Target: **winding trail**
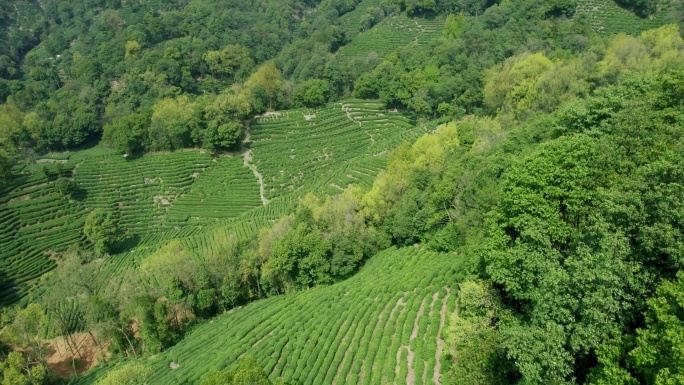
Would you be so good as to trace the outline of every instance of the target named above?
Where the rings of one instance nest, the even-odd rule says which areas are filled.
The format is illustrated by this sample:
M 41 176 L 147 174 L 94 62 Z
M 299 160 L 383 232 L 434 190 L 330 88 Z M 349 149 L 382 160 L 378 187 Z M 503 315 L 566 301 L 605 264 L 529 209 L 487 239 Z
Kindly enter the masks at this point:
M 375 143 L 375 140 L 372 134 L 367 131 L 367 130 L 363 128 L 363 126 L 362 122 L 357 120 L 352 116 L 351 111 L 347 104 L 341 103 L 339 103 L 341 107 L 341 108 L 345 113 L 348 119 L 354 123 L 359 125 L 369 137 L 371 142 L 371 143 Z
M 440 322 L 439 329 L 437 335 L 437 349 L 435 353 L 435 364 L 433 378 L 433 382 L 437 385 L 441 385 L 441 359 L 444 349 L 445 342 L 442 336 L 444 327 L 445 325 L 448 302 L 451 293 L 451 289 L 447 286 L 445 288 L 447 293 L 442 302 L 442 308 L 440 312 Z
M 246 149 L 248 150 L 241 152 L 244 159 L 243 164 L 251 170 L 259 181 L 260 191 L 260 198 L 264 206 L 268 204 L 268 199 L 266 199 L 264 194 L 265 190 L 264 186 L 263 177 L 261 173 L 259 173 L 255 166 L 251 164 L 252 158 L 251 149 Z M 248 123 L 245 127 L 245 137 L 242 142 L 242 146 L 244 150 L 246 144 L 250 141 L 251 135 L 249 125 Z

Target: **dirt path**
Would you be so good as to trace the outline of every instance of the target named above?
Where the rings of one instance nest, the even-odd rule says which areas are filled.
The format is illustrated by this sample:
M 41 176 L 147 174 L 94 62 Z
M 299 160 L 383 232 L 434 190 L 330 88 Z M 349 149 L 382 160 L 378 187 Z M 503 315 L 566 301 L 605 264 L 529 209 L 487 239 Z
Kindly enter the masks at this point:
M 393 310 L 390 315 L 391 320 L 398 306 L 401 306 L 402 308 L 394 323 L 393 333 L 391 338 L 392 344 L 396 337 L 396 331 L 399 326 L 399 321 L 406 310 L 406 304 L 407 304 L 404 300 L 409 292 L 405 291 L 403 293 L 403 297 L 398 300 L 397 304 Z M 400 356 L 401 352 L 404 348 L 402 345 L 397 351 L 397 355 L 395 363 L 395 379 L 394 384 L 396 384 L 396 379 L 399 375 L 400 369 Z M 387 382 L 385 375 L 382 378 L 382 384 Z
M 263 177 L 261 173 L 259 173 L 255 166 L 251 164 L 252 159 L 251 148 L 241 153 L 244 159 L 243 164 L 251 170 L 259 181 L 260 191 L 260 198 L 264 207 L 269 201 L 265 197 L 265 190 L 264 186 Z M 249 125 L 245 125 L 245 137 L 242 142 L 243 147 L 250 141 L 251 135 Z
M 419 320 L 424 314 L 425 309 L 426 299 L 424 298 L 414 321 L 414 326 L 409 341 L 409 345 L 404 347 L 407 349 L 408 353 L 407 362 L 408 360 L 408 370 L 407 377 L 406 381 L 408 385 L 415 385 L 415 369 L 414 367 L 415 353 L 410 347 L 410 343 L 417 338 L 418 334 L 419 326 Z
M 363 128 L 363 126 L 362 122 L 358 121 L 359 120 L 354 119 L 349 108 L 344 104 L 340 103 L 342 109 L 346 114 L 347 118 L 351 121 L 357 124 L 362 128 Z M 364 132 L 369 136 L 371 143 L 375 142 L 373 135 L 364 129 Z
M 252 347 L 253 348 L 255 347 L 262 342 L 268 337 L 273 335 L 275 331 L 275 329 L 274 329 L 269 332 L 269 333 L 265 335 L 260 339 L 253 344 Z
M 399 305 L 399 302 L 396 303 L 393 308 L 390 312 L 390 315 L 384 323 L 382 321 L 384 316 L 387 312 L 391 305 L 391 301 L 388 301 L 380 313 L 377 318 L 378 320 L 371 334 L 370 341 L 374 341 L 377 332 L 379 328 L 384 329 L 386 324 L 391 318 L 391 316 Z M 366 361 L 365 357 L 362 361 L 361 369 L 359 377 L 359 385 L 363 384 L 366 373 Z M 377 365 L 376 361 L 373 359 L 373 371 Z M 370 379 L 370 373 L 369 375 L 369 381 Z
M 283 353 L 290 343 L 290 341 L 289 339 L 285 345 L 284 345 L 279 354 L 278 360 L 276 364 L 271 371 L 270 375 L 271 373 L 272 375 L 281 363 L 284 357 L 284 355 Z
M 442 337 L 443 329 L 445 324 L 448 301 L 450 294 L 450 288 L 445 286 L 447 293 L 442 302 L 442 308 L 440 312 L 440 322 L 439 329 L 437 335 L 437 349 L 435 353 L 435 365 L 433 377 L 433 382 L 437 385 L 441 385 L 441 359 L 444 349 L 444 340 Z
M 335 377 L 333 380 L 332 385 L 336 385 L 337 381 L 340 376 L 344 376 L 343 383 L 348 379 L 350 373 L 342 373 L 342 370 L 344 367 L 345 362 L 349 359 L 349 356 L 353 348 L 354 341 L 357 341 L 358 332 L 360 328 L 356 328 L 353 335 L 351 340 L 345 352 L 345 354 L 339 366 Z
M 422 378 L 422 383 L 425 384 L 427 383 L 428 361 L 424 361 L 424 364 Z
M 397 384 L 396 378 L 399 376 L 401 363 L 400 364 L 401 358 L 401 353 L 403 349 L 404 351 L 405 346 L 401 346 L 397 351 L 396 356 L 395 379 L 394 384 L 395 385 Z

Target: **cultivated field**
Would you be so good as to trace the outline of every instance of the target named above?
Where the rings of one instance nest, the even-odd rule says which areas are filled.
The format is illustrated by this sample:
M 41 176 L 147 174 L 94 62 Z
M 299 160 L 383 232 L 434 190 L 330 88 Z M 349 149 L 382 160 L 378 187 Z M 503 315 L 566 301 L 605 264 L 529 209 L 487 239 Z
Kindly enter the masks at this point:
M 232 235 L 242 238 L 291 210 L 302 196 L 311 191 L 319 195 L 336 194 L 353 183 L 368 187 L 386 163 L 386 153 L 404 141 L 413 141 L 423 132 L 398 112 L 384 111 L 379 102 L 351 100 L 314 110 L 285 111 L 257 119 L 252 123 L 250 149 L 237 154 L 217 156 L 198 150 L 179 151 L 174 153 L 148 154 L 135 159 L 127 159 L 99 147 L 79 152 L 52 155 L 15 172 L 18 176 L 2 193 L 0 200 L 0 298 L 0 304 L 12 303 L 23 297 L 36 279 L 54 267 L 51 257 L 75 244 L 88 247 L 81 232 L 87 213 L 96 208 L 108 208 L 119 212 L 126 239 L 116 247 L 116 253 L 103 263 L 96 282 L 104 283 L 169 241 L 179 239 L 200 258 L 213 249 L 215 237 Z M 61 177 L 76 180 L 79 189 L 69 198 L 60 195 L 54 184 L 61 172 Z
M 343 282 L 292 295 L 284 295 L 256 302 L 217 318 L 210 323 L 200 326 L 174 347 L 144 362 L 152 366 L 155 373 L 148 384 L 173 384 L 196 383 L 206 374 L 226 368 L 244 354 L 250 353 L 273 379 L 279 376 L 305 384 L 441 384 L 441 362 L 446 358 L 442 337 L 446 319 L 455 309 L 456 285 L 463 280 L 463 267 L 457 255 L 426 252 L 412 247 L 400 249 L 391 248 L 371 258 L 357 275 Z M 105 366 L 83 378 L 80 383 L 90 383 L 104 374 L 109 367 Z M 170 369 L 171 362 L 180 365 L 177 369 Z
M 649 29 L 656 28 L 664 24 L 665 14 L 662 12 L 652 17 L 642 18 L 629 11 L 618 6 L 614 0 L 580 0 L 578 6 L 575 17 L 581 15 L 585 15 L 589 19 L 592 30 L 596 33 L 603 35 L 610 35 L 622 32 L 635 35 L 645 31 Z
M 398 112 L 385 111 L 377 101 L 350 100 L 315 110 L 294 110 L 258 119 L 252 125 L 251 132 L 253 163 L 263 176 L 266 199 L 270 200 L 290 195 L 300 197 L 309 192 L 336 194 L 354 183 L 369 187 L 378 171 L 386 166 L 386 153 L 404 141 L 414 141 L 422 132 Z
M 379 57 L 383 57 L 388 54 L 393 52 L 399 48 L 415 41 L 423 44 L 427 43 L 434 38 L 440 35 L 445 23 L 445 18 L 441 16 L 431 18 L 415 17 L 409 17 L 404 14 L 387 18 L 369 30 L 358 34 L 351 42 L 340 49 L 337 54 L 345 58 L 350 57 L 364 59 L 372 52 L 376 53 Z

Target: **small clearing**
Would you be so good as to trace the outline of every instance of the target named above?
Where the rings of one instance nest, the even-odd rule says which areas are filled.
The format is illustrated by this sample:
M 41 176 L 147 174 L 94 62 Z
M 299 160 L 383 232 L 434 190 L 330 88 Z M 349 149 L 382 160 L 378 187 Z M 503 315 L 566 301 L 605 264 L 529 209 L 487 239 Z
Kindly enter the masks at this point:
M 101 348 L 88 333 L 78 333 L 71 336 L 78 347 L 78 353 L 72 354 L 64 338 L 60 337 L 47 341 L 45 345 L 47 349 L 46 360 L 48 367 L 61 378 L 68 379 L 76 372 L 77 375 L 81 375 L 97 364 L 103 357 L 106 362 L 112 354 L 105 353 L 107 348 L 107 344 L 103 344 Z M 79 361 L 74 366 L 74 358 Z

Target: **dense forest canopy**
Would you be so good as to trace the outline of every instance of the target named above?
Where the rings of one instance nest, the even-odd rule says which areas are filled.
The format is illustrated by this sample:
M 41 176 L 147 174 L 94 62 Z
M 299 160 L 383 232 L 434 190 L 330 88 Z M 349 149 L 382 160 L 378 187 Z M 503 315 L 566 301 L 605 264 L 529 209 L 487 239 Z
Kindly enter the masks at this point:
M 1 117 L 3 122 L 2 145 L 7 153 L 69 149 L 100 137 L 104 129 L 110 143 L 122 152 L 199 147 L 214 149 L 234 147 L 241 132 L 238 121 L 268 109 L 319 105 L 340 96 L 380 97 L 388 106 L 405 108 L 420 116 L 431 117 L 478 111 L 489 106 L 482 92 L 484 70 L 512 55 L 528 51 L 573 55 L 589 49 L 590 22 L 584 17 L 573 17 L 578 1 L 543 2 L 530 0 L 513 2 L 473 1 L 381 1 L 379 7 L 367 10 L 378 22 L 400 12 L 433 15 L 449 13 L 443 38 L 428 46 L 409 47 L 388 57 L 345 58 L 334 55 L 357 31 L 346 30 L 340 17 L 355 8 L 357 1 L 287 2 L 225 2 L 208 5 L 201 1 L 120 3 L 3 2 L 4 42 L 0 72 L 0 101 L 4 101 Z M 626 2 L 620 4 L 648 15 L 657 11 L 652 2 Z M 130 114 L 140 114 L 137 124 L 130 121 Z M 244 82 L 242 89 L 229 87 Z
M 133 161 L 152 153 L 197 148 L 211 153 L 215 164 L 221 156 L 244 156 L 244 168 L 260 180 L 262 208 L 272 211 L 243 234 L 221 228 L 238 222 L 233 218 L 195 232 L 215 231 L 199 256 L 182 238 L 149 245 L 137 238 L 136 250 L 148 250 L 118 274 L 101 279 L 117 259 L 131 258 L 124 246 L 134 241 L 124 222 L 124 202 L 85 210 L 74 246 L 34 253 L 56 261 L 52 271 L 30 282 L 19 303 L 0 312 L 0 379 L 6 384 L 63 382 L 48 364 L 45 340 L 60 336 L 71 356 L 73 383 L 137 383 L 156 378 L 152 363 L 144 360 L 192 337 L 193 326 L 261 299 L 320 289 L 352 277 L 374 256 L 393 247 L 413 247 L 458 259 L 463 281 L 452 283 L 454 312 L 446 317 L 442 384 L 678 384 L 683 378 L 684 296 L 684 4 L 679 0 L 644 1 L 524 0 L 297 0 L 129 2 L 112 1 L 42 2 L 1 0 L 0 11 L 0 186 L 4 195 L 40 179 L 32 193 L 4 200 L 0 218 L 14 232 L 28 214 L 8 205 L 42 196 L 35 191 L 54 188 L 57 197 L 45 211 L 78 211 L 90 192 L 75 181 L 76 166 L 58 157 L 40 173 L 34 161 L 53 151 L 111 151 Z M 294 109 L 308 121 L 316 118 L 317 108 L 348 98 L 383 104 L 374 114 L 384 124 L 390 113 L 403 113 L 426 134 L 375 155 L 387 158 L 368 184 L 341 187 L 338 195 L 321 194 L 315 184 L 291 202 L 270 204 L 264 194 L 264 177 L 253 163 L 249 127 L 259 119 L 277 119 Z M 295 371 L 273 371 L 256 352 L 216 372 L 199 374 L 203 384 L 299 382 Z M 362 40 L 406 18 L 427 34 L 426 20 L 439 22 L 440 29 L 426 44 L 417 38 L 382 56 L 376 51 L 386 42 Z M 79 334 L 85 334 L 119 366 L 98 368 L 78 379 Z M 361 130 L 364 122 L 341 101 L 341 116 Z M 0 289 L 8 293 L 17 277 L 0 270 Z M 371 45 L 361 56 L 344 53 L 354 43 Z M 154 195 L 155 206 L 171 205 L 169 196 Z M 157 178 L 144 178 L 144 185 L 157 183 Z

